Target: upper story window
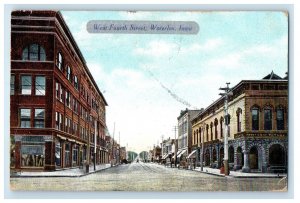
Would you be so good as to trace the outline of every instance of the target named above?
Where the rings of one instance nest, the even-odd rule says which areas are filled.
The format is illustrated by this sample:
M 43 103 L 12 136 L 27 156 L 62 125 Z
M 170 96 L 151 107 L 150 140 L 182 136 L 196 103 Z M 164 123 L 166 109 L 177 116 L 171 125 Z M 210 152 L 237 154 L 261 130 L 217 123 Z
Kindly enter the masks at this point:
M 23 128 L 30 128 L 31 126 L 30 121 L 31 123 L 31 109 L 20 109 L 20 127 Z
M 44 128 L 45 124 L 44 125 L 45 117 L 45 109 L 35 109 L 34 123 L 34 127 L 37 128 Z
M 277 129 L 278 130 L 284 130 L 284 109 L 277 109 L 276 113 Z
M 67 66 L 67 78 L 70 82 L 71 81 L 71 77 L 72 73 L 71 68 L 70 66 Z
M 44 48 L 42 47 L 38 44 L 29 44 L 31 45 L 27 45 L 23 50 L 22 55 L 22 60 L 35 61 L 44 61 L 46 60 L 46 56 Z
M 77 89 L 78 91 L 79 87 L 78 80 L 77 76 L 74 76 L 74 85 L 75 89 Z
M 272 130 L 272 109 L 268 108 L 264 109 L 264 130 Z
M 24 75 L 22 76 L 21 77 L 21 94 L 25 95 L 29 95 L 31 94 L 32 84 L 32 76 Z
M 10 82 L 10 95 L 14 95 L 15 89 L 15 75 L 11 75 Z
M 63 70 L 63 57 L 61 53 L 59 52 L 58 52 L 56 60 L 56 66 L 61 70 Z
M 257 107 L 253 107 L 255 108 L 252 108 L 251 112 L 252 116 L 252 130 L 259 130 L 259 109 Z
M 35 95 L 45 95 L 45 76 L 36 76 L 35 81 Z

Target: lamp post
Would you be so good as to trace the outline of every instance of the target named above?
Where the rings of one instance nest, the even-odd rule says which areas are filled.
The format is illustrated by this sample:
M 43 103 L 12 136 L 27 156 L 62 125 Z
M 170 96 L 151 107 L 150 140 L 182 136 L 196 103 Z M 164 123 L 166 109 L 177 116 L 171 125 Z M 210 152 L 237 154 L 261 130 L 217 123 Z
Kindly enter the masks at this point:
M 220 95 L 225 96 L 224 104 L 225 118 L 225 127 L 224 144 L 224 170 L 225 176 L 229 175 L 228 158 L 228 126 L 230 122 L 230 119 L 228 113 L 228 96 L 233 94 L 231 93 L 233 92 L 228 92 L 230 91 L 229 84 L 231 83 L 227 82 L 226 85 L 228 85 L 224 88 L 220 88 L 219 90 L 223 90 L 226 92 L 224 93 L 220 93 Z

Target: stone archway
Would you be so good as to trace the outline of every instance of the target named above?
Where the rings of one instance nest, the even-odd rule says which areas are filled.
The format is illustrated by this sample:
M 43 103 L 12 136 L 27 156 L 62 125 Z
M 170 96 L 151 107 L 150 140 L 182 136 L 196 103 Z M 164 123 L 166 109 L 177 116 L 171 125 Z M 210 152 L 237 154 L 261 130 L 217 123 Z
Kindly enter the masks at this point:
M 210 154 L 209 149 L 206 149 L 205 154 L 205 166 L 209 166 L 210 164 Z
M 213 150 L 212 156 L 212 160 L 213 162 L 217 161 L 217 155 L 215 147 Z
M 231 145 L 228 149 L 228 163 L 234 163 L 234 149 Z
M 258 150 L 256 146 L 252 146 L 249 153 L 249 157 L 250 169 L 258 169 Z
M 224 154 L 224 149 L 222 146 L 220 149 L 220 154 L 219 159 L 220 157 L 219 162 L 220 162 L 219 165 L 220 167 L 223 166 Z
M 236 163 L 236 168 L 237 170 L 242 168 L 244 164 L 244 155 L 242 151 L 242 149 L 243 148 L 239 147 L 237 149 L 236 156 L 236 160 L 237 158 Z
M 283 147 L 279 144 L 273 144 L 269 149 L 269 165 L 272 166 L 283 166 L 287 165 L 284 163 L 286 162 L 285 157 L 285 152 Z

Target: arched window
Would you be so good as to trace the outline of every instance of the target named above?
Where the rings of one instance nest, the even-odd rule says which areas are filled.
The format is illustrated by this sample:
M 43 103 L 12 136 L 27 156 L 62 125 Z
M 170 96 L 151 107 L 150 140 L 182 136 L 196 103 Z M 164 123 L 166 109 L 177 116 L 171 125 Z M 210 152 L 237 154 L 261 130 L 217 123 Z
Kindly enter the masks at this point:
M 208 133 L 209 129 L 209 125 L 207 123 L 206 128 L 206 141 L 208 142 L 209 141 L 209 137 Z
M 218 120 L 216 117 L 214 121 L 215 131 L 215 139 L 219 138 L 218 137 L 218 132 L 217 128 L 218 124 Z
M 197 128 L 196 133 L 196 137 L 195 144 L 198 144 L 199 136 L 199 132 Z
M 241 116 L 242 112 L 241 108 L 238 108 L 236 112 L 237 120 L 237 132 L 241 132 Z
M 264 110 L 264 130 L 272 130 L 272 108 L 270 107 L 265 107 Z
M 210 129 L 211 137 L 211 142 L 213 139 L 213 122 L 211 122 L 210 127 L 211 131 Z
M 29 44 L 31 45 L 27 45 L 23 50 L 22 55 L 22 60 L 35 61 L 44 61 L 46 60 L 46 56 L 44 48 L 42 47 L 38 44 Z
M 200 139 L 199 143 L 202 143 L 202 133 L 201 135 L 202 131 L 200 127 L 199 130 L 199 141 Z
M 220 136 L 221 134 L 220 138 L 223 138 L 223 127 L 224 119 L 222 116 L 220 119 Z
M 284 130 L 284 108 L 280 106 L 276 109 L 276 116 L 277 130 Z
M 252 130 L 259 130 L 259 108 L 257 106 L 253 106 L 251 109 L 252 121 Z
M 63 57 L 61 53 L 59 52 L 58 52 L 56 60 L 56 66 L 61 70 L 63 70 Z

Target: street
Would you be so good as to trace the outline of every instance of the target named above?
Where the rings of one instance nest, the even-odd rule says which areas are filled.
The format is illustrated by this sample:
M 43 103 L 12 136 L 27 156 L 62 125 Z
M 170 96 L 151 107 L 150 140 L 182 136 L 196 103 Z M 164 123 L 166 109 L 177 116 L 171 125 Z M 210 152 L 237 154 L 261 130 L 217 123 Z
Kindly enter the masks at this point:
M 287 191 L 287 182 L 286 178 L 229 178 L 216 176 L 202 173 L 195 171 L 173 168 L 166 167 L 162 165 L 151 163 L 135 162 L 131 164 L 125 164 L 103 170 L 96 173 L 81 177 L 61 177 L 13 178 L 10 179 L 11 190 L 23 190 L 30 191 L 34 190 L 47 191 L 154 191 L 158 192 L 163 191 L 183 191 L 254 191 Z

